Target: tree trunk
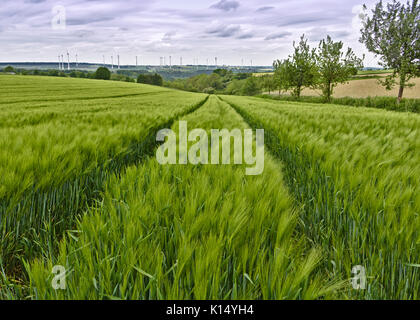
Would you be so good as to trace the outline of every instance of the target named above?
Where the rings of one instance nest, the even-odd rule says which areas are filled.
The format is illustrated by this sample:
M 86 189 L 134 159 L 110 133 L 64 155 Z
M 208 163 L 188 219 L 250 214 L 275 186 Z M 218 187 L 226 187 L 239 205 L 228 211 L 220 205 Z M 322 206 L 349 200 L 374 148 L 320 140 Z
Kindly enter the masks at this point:
M 331 98 L 332 92 L 331 84 L 332 83 L 328 82 L 327 87 L 327 102 L 329 103 L 331 102 Z
M 400 76 L 400 85 L 398 97 L 397 102 L 399 105 L 401 101 L 402 100 L 405 86 L 406 78 L 406 76 L 403 72 Z
M 398 103 L 399 105 L 402 99 L 404 90 L 404 86 L 402 85 L 400 85 L 398 97 Z

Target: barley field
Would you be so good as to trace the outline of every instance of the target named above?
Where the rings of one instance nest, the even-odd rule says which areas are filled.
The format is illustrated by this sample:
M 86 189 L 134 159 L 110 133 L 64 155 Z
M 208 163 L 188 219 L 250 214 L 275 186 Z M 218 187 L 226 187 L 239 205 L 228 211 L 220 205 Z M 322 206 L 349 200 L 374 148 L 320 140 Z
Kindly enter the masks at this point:
M 234 299 L 420 299 L 420 115 L 374 109 L 277 101 L 255 98 L 198 94 L 130 83 L 91 80 L 3 75 L 0 81 L 0 299 Z M 180 121 L 187 121 L 190 129 L 265 129 L 264 173 L 256 176 L 247 176 L 243 165 L 160 165 L 156 159 L 158 131 L 167 127 L 178 132 Z M 367 275 L 366 288 L 357 291 L 351 284 L 353 266 L 364 266 Z M 51 286 L 54 275 L 52 271 L 57 264 L 66 268 L 66 289 L 57 290 Z

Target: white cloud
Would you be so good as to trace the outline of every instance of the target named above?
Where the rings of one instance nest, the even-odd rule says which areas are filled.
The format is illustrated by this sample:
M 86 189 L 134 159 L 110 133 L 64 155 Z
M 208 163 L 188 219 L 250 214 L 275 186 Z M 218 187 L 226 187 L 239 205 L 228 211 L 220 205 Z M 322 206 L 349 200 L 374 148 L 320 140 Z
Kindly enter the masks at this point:
M 83 61 L 100 62 L 103 54 L 109 55 L 113 52 L 120 52 L 122 63 L 132 63 L 135 55 L 143 56 L 141 62 L 149 64 L 158 64 L 160 55 L 173 56 L 176 61 L 178 56 L 183 55 L 184 63 L 190 63 L 197 57 L 213 59 L 217 55 L 227 64 L 239 64 L 243 58 L 246 62 L 252 58 L 255 64 L 270 65 L 274 59 L 286 57 L 292 51 L 292 42 L 302 34 L 328 33 L 336 36 L 358 50 L 363 51 L 363 46 L 358 43 L 359 32 L 356 20 L 363 1 L 371 5 L 377 0 L 348 0 L 340 3 L 335 0 L 284 0 L 280 2 L 271 0 L 205 0 L 198 2 L 194 0 L 155 0 L 149 1 L 127 0 L 61 0 L 60 4 L 66 8 L 67 24 L 66 30 L 51 30 L 52 8 L 58 3 L 53 0 L 1 0 L 0 15 L 0 61 L 48 61 L 55 60 L 58 54 L 67 50 L 73 53 L 77 52 Z

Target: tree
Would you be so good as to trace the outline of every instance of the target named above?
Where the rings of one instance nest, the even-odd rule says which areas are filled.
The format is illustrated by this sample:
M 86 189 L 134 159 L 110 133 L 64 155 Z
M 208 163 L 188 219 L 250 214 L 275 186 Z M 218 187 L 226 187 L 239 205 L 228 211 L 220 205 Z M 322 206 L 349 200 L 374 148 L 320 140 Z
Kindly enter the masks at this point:
M 282 91 L 287 91 L 290 89 L 289 78 L 289 74 L 287 69 L 290 62 L 287 60 L 282 61 L 280 60 L 276 60 L 273 65 L 274 69 L 275 69 L 273 82 L 274 82 L 275 89 L 277 89 L 280 96 Z
M 256 78 L 255 77 L 251 77 L 246 80 L 242 89 L 242 94 L 245 95 L 251 96 L 259 94 L 261 91 L 259 84 Z
M 226 88 L 224 92 L 225 94 L 234 95 L 239 95 L 243 92 L 243 88 L 245 84 L 246 80 L 247 79 L 242 79 L 244 80 L 234 80 L 229 83 Z
M 328 38 L 321 41 L 315 56 L 317 67 L 319 74 L 318 85 L 322 90 L 324 98 L 329 102 L 332 96 L 334 88 L 340 83 L 344 83 L 348 81 L 351 75 L 356 75 L 359 69 L 363 68 L 363 60 L 357 57 L 351 48 L 348 48 L 346 53 L 342 52 L 343 46 L 343 42 L 334 42 L 329 35 Z
M 219 68 L 219 69 L 214 70 L 213 73 L 217 74 L 222 77 L 225 77 L 228 73 L 229 71 L 228 70 Z
M 163 78 L 158 74 L 156 73 L 152 75 L 150 74 L 139 74 L 138 78 L 137 79 L 137 83 L 153 85 L 158 86 L 162 86 L 163 84 Z
M 419 24 L 420 20 L 420 7 L 417 0 L 408 1 L 406 6 L 395 0 L 391 3 L 388 3 L 385 8 L 382 2 L 377 3 L 370 18 L 366 12 L 364 18 L 361 38 L 360 42 L 365 44 L 369 51 L 380 57 L 380 63 L 383 67 L 393 69 L 393 73 L 384 80 L 380 82 L 389 90 L 397 84 L 396 79 L 399 76 L 399 86 L 398 103 L 402 100 L 403 94 L 405 88 L 414 85 L 407 83 L 411 78 L 420 76 L 420 28 Z M 364 6 L 365 12 L 368 8 Z
M 104 67 L 100 67 L 96 70 L 95 75 L 95 79 L 108 80 L 110 80 L 111 76 L 111 73 L 108 68 Z
M 158 75 L 160 74 L 155 73 L 152 77 L 152 84 L 158 86 L 162 86 L 163 84 L 163 80 L 162 76 Z
M 314 56 L 315 56 L 315 51 L 310 49 L 310 48 L 303 34 L 297 47 L 294 41 L 293 45 L 294 49 L 294 54 L 279 64 L 283 67 L 279 70 L 282 72 L 281 77 L 287 83 L 289 87 L 293 89 L 293 95 L 298 98 L 299 98 L 304 87 L 311 87 L 315 85 L 317 73 Z
M 276 84 L 273 75 L 264 75 L 262 78 L 262 87 L 266 90 L 268 90 L 269 94 L 276 89 Z
M 13 67 L 12 66 L 9 66 L 5 67 L 3 71 L 7 73 L 14 73 L 15 71 Z
M 139 74 L 137 78 L 137 83 L 146 84 L 151 84 L 151 82 L 149 76 L 148 76 L 144 74 Z

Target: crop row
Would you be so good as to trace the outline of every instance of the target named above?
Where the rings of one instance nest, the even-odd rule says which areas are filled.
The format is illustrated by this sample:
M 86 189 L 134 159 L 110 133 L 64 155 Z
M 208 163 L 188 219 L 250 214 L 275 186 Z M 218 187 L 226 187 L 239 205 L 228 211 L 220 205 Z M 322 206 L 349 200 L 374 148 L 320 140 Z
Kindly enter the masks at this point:
M 15 104 L 0 109 L 0 262 L 5 274 L 21 277 L 23 256 L 27 261 L 38 255 L 50 256 L 53 252 L 56 240 L 66 230 L 71 229 L 79 213 L 95 200 L 103 189 L 103 182 L 113 173 L 117 173 L 127 166 L 139 162 L 154 149 L 155 135 L 158 130 L 169 125 L 179 116 L 196 109 L 204 103 L 206 96 L 172 91 L 160 94 L 116 99 L 65 101 L 59 103 L 45 102 L 43 106 L 34 102 L 31 108 L 29 103 Z M 33 79 L 33 85 L 45 86 L 44 79 Z
M 324 268 L 330 272 L 331 278 L 350 279 L 353 266 L 360 265 L 366 268 L 368 283 L 367 289 L 358 291 L 350 289 L 343 293 L 345 297 L 373 299 L 418 299 L 420 295 L 420 216 L 420 196 L 418 189 L 420 178 L 420 117 L 415 114 L 403 114 L 371 109 L 316 105 L 290 104 L 253 98 L 231 97 L 225 96 L 224 100 L 228 102 L 255 128 L 266 128 L 266 143 L 270 149 L 284 164 L 285 178 L 298 203 L 305 207 L 300 228 L 314 244 L 321 247 L 327 259 Z
M 307 250 L 307 243 L 295 233 L 297 218 L 292 201 L 283 183 L 280 165 L 266 153 L 265 160 L 265 170 L 262 176 L 245 176 L 244 165 L 159 165 L 154 156 L 135 167 L 130 167 L 120 176 L 112 176 L 107 183 L 103 201 L 93 206 L 83 217 L 74 232 L 61 241 L 59 255 L 37 260 L 27 266 L 31 286 L 30 290 L 32 299 L 262 299 L 286 299 L 331 297 L 337 287 L 326 283 L 321 276 L 313 272 L 321 259 L 317 248 Z M 225 103 L 213 96 L 203 107 L 181 119 L 188 122 L 188 128 L 221 129 L 243 129 L 248 128 L 239 115 Z M 53 275 L 51 271 L 54 265 L 62 265 L 67 269 L 66 290 L 54 290 L 51 285 Z M 176 133 L 179 125 L 175 123 L 172 128 Z

